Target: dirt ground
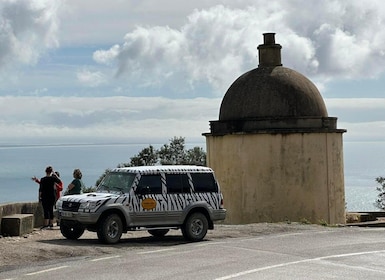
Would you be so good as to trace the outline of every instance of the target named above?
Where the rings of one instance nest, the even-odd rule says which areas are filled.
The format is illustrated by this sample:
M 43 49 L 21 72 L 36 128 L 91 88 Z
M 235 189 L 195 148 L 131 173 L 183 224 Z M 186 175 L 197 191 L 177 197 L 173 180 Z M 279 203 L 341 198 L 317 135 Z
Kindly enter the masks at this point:
M 49 261 L 53 259 L 86 256 L 101 256 L 107 254 L 119 254 L 120 251 L 126 251 L 132 248 L 158 246 L 168 246 L 186 243 L 183 238 L 180 230 L 172 230 L 163 238 L 155 238 L 145 231 L 141 231 L 129 232 L 123 235 L 121 240 L 118 244 L 110 245 L 100 244 L 97 238 L 96 233 L 87 231 L 83 234 L 79 240 L 67 240 L 61 235 L 59 227 L 55 227 L 51 230 L 45 230 L 35 229 L 33 232 L 22 237 L 0 237 L 0 272 L 12 269 L 19 266 L 24 266 L 32 263 Z M 257 223 L 259 224 L 237 225 L 215 225 L 215 229 L 209 231 L 204 240 L 215 240 L 227 238 L 236 238 L 248 236 L 260 236 L 277 233 L 305 231 L 306 230 L 318 230 L 328 228 L 318 225 L 313 225 L 293 223 L 289 224 L 283 223 Z

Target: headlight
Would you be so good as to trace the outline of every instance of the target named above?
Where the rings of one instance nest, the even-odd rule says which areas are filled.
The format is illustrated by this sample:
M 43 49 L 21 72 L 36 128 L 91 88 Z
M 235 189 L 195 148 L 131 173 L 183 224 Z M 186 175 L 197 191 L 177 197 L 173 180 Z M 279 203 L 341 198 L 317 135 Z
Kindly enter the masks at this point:
M 94 201 L 90 202 L 86 202 L 82 203 L 81 204 L 80 208 L 87 209 L 89 209 L 90 210 L 95 208 L 96 206 L 96 202 Z
M 62 204 L 63 204 L 62 200 L 59 199 L 56 203 L 56 207 L 57 209 L 62 208 Z

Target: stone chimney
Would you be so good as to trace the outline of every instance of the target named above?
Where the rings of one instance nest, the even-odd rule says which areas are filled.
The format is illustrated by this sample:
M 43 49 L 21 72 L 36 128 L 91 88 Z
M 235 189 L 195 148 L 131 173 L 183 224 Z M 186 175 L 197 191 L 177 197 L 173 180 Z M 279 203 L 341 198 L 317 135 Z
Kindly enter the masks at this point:
M 259 58 L 259 63 L 258 67 L 262 68 L 265 67 L 269 67 L 282 66 L 281 59 L 281 50 L 282 46 L 279 44 L 275 44 L 275 33 L 265 33 L 263 34 L 264 38 L 264 44 L 258 46 Z

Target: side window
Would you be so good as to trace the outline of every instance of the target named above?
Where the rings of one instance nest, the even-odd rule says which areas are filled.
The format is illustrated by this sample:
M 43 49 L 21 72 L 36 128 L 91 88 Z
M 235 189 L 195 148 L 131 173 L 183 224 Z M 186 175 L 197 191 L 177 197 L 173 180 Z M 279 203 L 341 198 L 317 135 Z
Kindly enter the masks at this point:
M 138 194 L 161 194 L 162 192 L 161 178 L 160 174 L 156 174 L 158 175 L 142 175 L 138 184 L 137 191 Z
M 170 193 L 190 193 L 190 188 L 187 174 L 166 174 L 166 178 L 167 192 Z
M 214 177 L 212 173 L 191 173 L 191 176 L 193 181 L 195 192 L 216 192 L 218 191 L 218 187 L 215 181 Z

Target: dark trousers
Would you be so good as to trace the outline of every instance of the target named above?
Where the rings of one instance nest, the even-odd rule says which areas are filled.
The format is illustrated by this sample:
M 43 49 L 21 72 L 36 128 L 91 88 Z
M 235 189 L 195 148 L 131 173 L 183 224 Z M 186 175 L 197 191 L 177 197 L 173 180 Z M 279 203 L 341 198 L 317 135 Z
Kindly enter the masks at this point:
M 44 201 L 43 199 L 42 203 L 44 218 L 45 219 L 51 219 L 51 221 L 54 217 L 54 213 L 53 210 L 54 202 L 50 201 Z

